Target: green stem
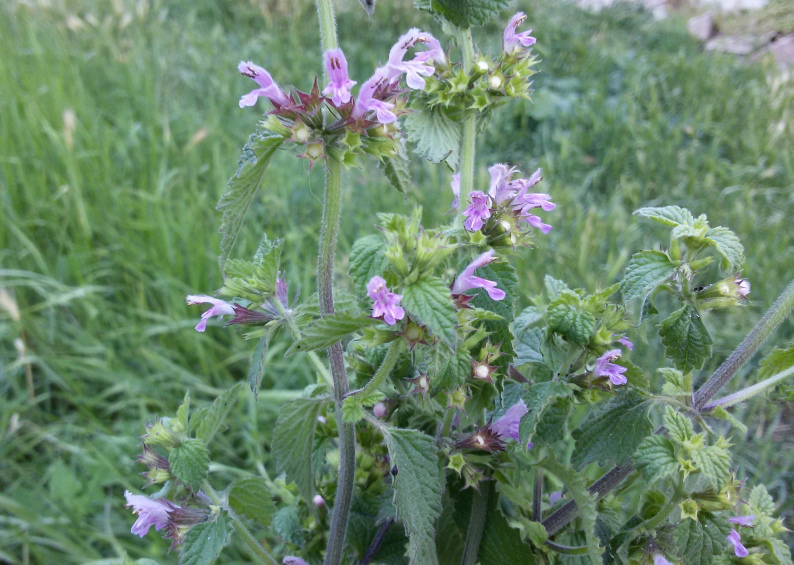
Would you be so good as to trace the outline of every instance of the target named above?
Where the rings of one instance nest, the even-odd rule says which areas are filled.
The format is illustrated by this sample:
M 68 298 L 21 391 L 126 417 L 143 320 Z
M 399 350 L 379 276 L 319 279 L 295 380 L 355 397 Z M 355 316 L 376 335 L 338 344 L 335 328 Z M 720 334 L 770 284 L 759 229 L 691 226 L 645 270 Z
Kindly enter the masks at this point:
M 750 358 L 770 335 L 788 315 L 794 307 L 794 281 L 793 279 L 750 333 L 700 389 L 693 395 L 693 406 L 697 411 L 702 411 L 704 407 Z
M 478 552 L 483 533 L 491 491 L 493 490 L 493 481 L 484 481 L 483 485 L 480 493 L 474 493 L 469 524 L 465 544 L 461 561 L 461 565 L 474 565 L 477 561 Z
M 462 214 L 468 205 L 469 195 L 473 189 L 474 175 L 477 112 L 477 110 L 469 110 L 463 124 L 460 157 L 460 192 L 458 198 L 458 211 L 457 224 L 462 225 L 465 219 Z M 472 37 L 469 29 L 459 29 L 459 41 L 462 52 L 464 71 L 469 71 L 474 65 L 474 54 Z
M 336 30 L 336 24 L 333 0 L 316 0 L 316 5 L 321 37 L 323 52 L 338 47 L 338 42 Z M 325 80 L 328 81 L 328 75 Z
M 588 546 L 577 546 L 575 547 L 558 544 L 547 540 L 546 544 L 549 548 L 558 553 L 566 555 L 587 555 L 588 551 Z
M 274 305 L 277 311 L 284 320 L 286 320 L 290 334 L 295 341 L 300 337 L 300 330 L 290 312 L 287 312 L 282 302 L 275 297 L 269 302 Z M 333 386 L 333 382 L 332 377 L 328 370 L 319 357 L 313 350 L 306 353 L 318 372 L 329 386 Z
M 679 496 L 673 495 L 664 507 L 661 508 L 659 512 L 652 517 L 638 525 L 633 530 L 621 545 L 618 554 L 628 547 L 631 542 L 644 532 L 650 532 L 662 523 L 676 507 L 680 500 Z
M 761 382 L 714 401 L 708 403 L 703 407 L 703 411 L 707 411 L 719 406 L 726 408 L 732 406 L 757 395 L 781 381 L 794 375 L 794 367 L 791 367 L 786 370 L 779 373 Z
M 202 489 L 208 496 L 214 505 L 225 509 L 232 520 L 235 532 L 240 536 L 253 553 L 259 560 L 259 562 L 272 565 L 279 565 L 275 559 L 254 537 L 244 524 L 220 497 L 210 484 L 208 480 L 205 479 L 202 484 Z
M 391 372 L 395 365 L 400 353 L 402 344 L 401 340 L 397 339 L 391 343 L 384 359 L 373 377 L 365 387 L 351 394 L 360 394 L 364 395 L 375 392 L 379 388 L 386 378 Z

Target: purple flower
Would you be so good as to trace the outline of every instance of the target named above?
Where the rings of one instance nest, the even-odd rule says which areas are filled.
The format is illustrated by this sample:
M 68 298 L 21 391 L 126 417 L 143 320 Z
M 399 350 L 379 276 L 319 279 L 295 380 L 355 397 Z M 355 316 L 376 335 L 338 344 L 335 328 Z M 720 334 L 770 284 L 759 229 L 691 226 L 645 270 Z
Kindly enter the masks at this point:
M 503 440 L 510 438 L 517 442 L 521 441 L 520 440 L 519 428 L 521 419 L 528 411 L 526 404 L 521 400 L 508 409 L 502 417 L 489 425 L 491 429 Z M 532 442 L 528 442 L 527 449 L 533 445 Z
M 138 518 L 132 527 L 131 532 L 142 537 L 148 533 L 150 527 L 154 526 L 157 532 L 168 525 L 170 521 L 170 512 L 179 508 L 167 500 L 161 499 L 154 500 L 142 495 L 135 495 L 126 490 L 124 494 L 127 502 L 126 507 L 133 507 L 133 514 L 138 514 Z
M 751 286 L 750 282 L 746 279 L 741 278 L 737 274 L 734 281 L 737 286 L 737 292 L 740 299 L 746 300 L 751 290 Z
M 541 218 L 537 216 L 530 213 L 525 213 L 520 216 L 520 220 L 524 221 L 531 226 L 536 228 L 540 230 L 543 234 L 548 234 L 552 229 L 554 227 L 541 221 Z
M 294 556 L 285 556 L 282 562 L 283 565 L 308 565 L 306 561 L 301 558 Z
M 510 199 L 515 195 L 517 188 L 511 180 L 512 176 L 517 169 L 511 168 L 504 164 L 495 164 L 488 169 L 491 177 L 489 195 L 498 205 Z
M 214 316 L 231 315 L 235 315 L 235 310 L 232 305 L 222 300 L 206 295 L 188 295 L 186 298 L 188 305 L 193 305 L 206 303 L 214 305 L 201 316 L 201 320 L 195 327 L 196 331 L 200 332 L 204 332 L 206 328 L 206 323 L 208 319 Z
M 317 494 L 313 497 L 313 504 L 318 508 L 324 507 L 326 503 L 324 499 L 321 495 Z
M 657 553 L 653 555 L 653 565 L 672 565 L 665 557 L 663 554 Z
M 352 118 L 358 120 L 363 118 L 367 112 L 372 111 L 376 113 L 377 121 L 382 124 L 388 124 L 396 121 L 397 117 L 391 110 L 396 105 L 374 98 L 374 96 L 379 89 L 387 84 L 388 81 L 386 68 L 380 66 L 375 72 L 372 77 L 365 82 L 360 88 L 357 101 L 351 114 Z
M 755 515 L 745 515 L 743 516 L 737 516 L 729 518 L 729 522 L 745 527 L 754 527 L 753 520 L 755 519 Z
M 628 368 L 609 362 L 615 359 L 619 358 L 621 354 L 620 350 L 616 349 L 608 351 L 596 360 L 596 372 L 598 376 L 605 376 L 609 378 L 613 385 L 619 386 L 627 383 L 627 378 L 623 375 Z
M 325 53 L 325 63 L 330 82 L 322 92 L 326 96 L 331 95 L 333 105 L 338 106 L 349 103 L 351 97 L 350 88 L 357 83 L 350 79 L 348 73 L 348 66 L 343 51 L 339 48 L 327 50 Z
M 732 529 L 730 533 L 727 537 L 727 539 L 734 547 L 735 556 L 741 558 L 747 557 L 749 554 L 748 550 L 745 547 L 741 542 L 741 536 L 736 530 Z
M 453 193 L 455 197 L 451 207 L 456 210 L 458 206 L 458 202 L 460 191 L 460 173 L 455 173 L 452 177 L 451 186 Z
M 616 343 L 618 343 L 625 347 L 630 351 L 633 351 L 633 344 L 627 337 L 623 336 L 620 336 L 616 341 Z
M 468 290 L 475 288 L 484 288 L 489 295 L 491 299 L 499 301 L 504 299 L 506 295 L 505 292 L 498 288 L 495 282 L 472 275 L 476 269 L 489 264 L 497 260 L 493 250 L 489 250 L 478 257 L 461 272 L 455 280 L 451 290 L 452 294 L 459 295 L 464 293 Z
M 387 409 L 386 405 L 382 402 L 378 402 L 373 408 L 373 413 L 375 417 L 381 419 L 387 414 Z
M 503 40 L 503 47 L 506 54 L 511 54 L 515 51 L 519 44 L 524 47 L 530 47 L 536 42 L 535 38 L 530 36 L 531 31 L 516 33 L 517 27 L 526 20 L 526 15 L 522 12 L 517 12 L 510 20 L 504 31 Z
M 555 491 L 549 494 L 549 504 L 553 506 L 557 501 L 563 498 L 563 494 L 562 491 Z
M 483 220 L 490 218 L 491 214 L 488 204 L 488 198 L 482 191 L 473 191 L 470 193 L 471 203 L 462 214 L 467 218 L 464 224 L 465 228 L 470 231 L 477 231 L 481 229 L 483 225 Z
M 389 292 L 384 279 L 379 276 L 374 276 L 367 285 L 368 296 L 374 301 L 372 318 L 378 318 L 383 317 L 386 324 L 391 325 L 395 324 L 397 320 L 401 320 L 404 316 L 404 309 L 398 305 L 403 295 L 401 295 Z
M 242 74 L 256 81 L 260 88 L 253 90 L 241 98 L 239 104 L 241 108 L 254 105 L 259 97 L 263 96 L 269 99 L 273 105 L 277 107 L 286 106 L 290 104 L 291 100 L 273 80 L 270 74 L 263 68 L 256 65 L 250 62 L 240 62 L 238 69 Z
M 406 74 L 406 81 L 409 87 L 415 90 L 424 88 L 426 83 L 422 76 L 431 76 L 436 69 L 432 66 L 425 64 L 436 52 L 443 54 L 437 41 L 430 35 L 423 32 L 416 28 L 412 28 L 397 41 L 390 51 L 387 67 L 387 74 L 390 84 L 396 83 L 402 74 Z M 437 50 L 431 47 L 431 51 L 418 55 L 412 61 L 404 61 L 405 56 L 410 48 L 421 42 L 426 42 L 434 40 Z

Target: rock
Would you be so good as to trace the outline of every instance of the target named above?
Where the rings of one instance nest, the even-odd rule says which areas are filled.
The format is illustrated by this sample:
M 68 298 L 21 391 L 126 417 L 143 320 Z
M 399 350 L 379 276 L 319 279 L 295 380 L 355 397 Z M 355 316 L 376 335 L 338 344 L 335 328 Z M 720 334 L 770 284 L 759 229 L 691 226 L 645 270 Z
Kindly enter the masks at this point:
M 698 4 L 704 6 L 715 7 L 724 12 L 732 12 L 744 10 L 755 10 L 763 8 L 768 4 L 768 0 L 699 0 Z
M 771 44 L 768 49 L 774 54 L 776 60 L 781 67 L 794 67 L 794 34 L 790 34 L 779 38 Z
M 706 41 L 712 38 L 716 33 L 713 15 L 711 12 L 706 12 L 692 18 L 687 22 L 687 27 L 689 31 L 693 36 L 702 41 Z
M 748 55 L 768 45 L 773 35 L 768 33 L 761 35 L 723 36 L 716 37 L 706 42 L 705 47 L 707 51 L 716 51 L 740 55 Z

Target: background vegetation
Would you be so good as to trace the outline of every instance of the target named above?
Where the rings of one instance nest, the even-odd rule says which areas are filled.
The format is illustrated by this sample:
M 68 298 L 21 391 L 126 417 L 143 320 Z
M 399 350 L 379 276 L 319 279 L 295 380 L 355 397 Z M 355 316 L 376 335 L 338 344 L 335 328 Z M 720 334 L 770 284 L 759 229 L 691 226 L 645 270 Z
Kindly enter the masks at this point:
M 209 328 L 205 335 L 192 330 L 201 311 L 185 307 L 185 294 L 212 291 L 220 286 L 216 203 L 259 113 L 237 108 L 237 98 L 252 87 L 234 68 L 241 58 L 265 65 L 281 84 L 309 85 L 321 68 L 316 25 L 311 2 L 223 2 L 210 0 L 8 1 L 0 7 L 0 560 L 15 563 L 82 563 L 129 556 L 176 561 L 156 534 L 140 540 L 129 533 L 133 517 L 122 508 L 124 489 L 138 491 L 144 482 L 134 461 L 145 422 L 174 411 L 188 388 L 199 405 L 246 376 L 252 346 L 233 331 Z M 722 360 L 783 289 L 794 270 L 794 86 L 779 77 L 770 61 L 749 65 L 731 57 L 705 54 L 677 18 L 655 23 L 647 13 L 623 5 L 594 16 L 553 0 L 520 1 L 517 6 L 528 13 L 542 59 L 533 103 L 510 104 L 490 125 L 478 148 L 478 182 L 487 183 L 486 167 L 496 160 L 544 169 L 544 187 L 558 204 L 551 234 L 530 251 L 520 272 L 527 305 L 547 274 L 587 288 L 604 287 L 618 280 L 632 252 L 653 241 L 630 213 L 641 205 L 677 204 L 708 215 L 712 225 L 729 225 L 743 240 L 748 258 L 745 274 L 753 283 L 752 303 L 738 314 L 714 314 L 705 321 L 716 337 L 714 365 Z M 247 220 L 236 253 L 250 256 L 262 232 L 286 238 L 285 261 L 291 283 L 312 292 L 323 173 L 282 154 L 268 172 L 268 184 Z M 280 405 L 313 379 L 300 357 L 284 360 L 282 343 L 270 349 L 268 369 L 258 403 L 246 391 L 213 454 L 215 473 L 234 473 L 227 465 L 258 473 L 270 471 L 268 434 Z M 794 447 L 791 406 L 775 396 L 743 409 L 748 433 L 735 432 L 740 476 L 766 483 L 786 514 L 794 515 Z M 417 165 L 415 191 L 404 200 L 372 169 L 348 171 L 339 273 L 343 276 L 350 242 L 373 225 L 375 209 L 409 210 L 415 202 L 423 204 L 428 225 L 449 210 L 451 173 Z M 365 80 L 399 34 L 414 24 L 441 33 L 427 16 L 410 10 L 409 1 L 380 0 L 373 20 L 352 0 L 340 2 L 340 36 L 354 80 Z M 648 369 L 662 362 L 660 351 L 640 342 L 632 359 Z M 477 32 L 478 41 L 499 49 L 499 28 Z M 778 332 L 777 344 L 792 339 L 794 325 L 789 322 Z M 750 366 L 739 381 L 755 378 Z

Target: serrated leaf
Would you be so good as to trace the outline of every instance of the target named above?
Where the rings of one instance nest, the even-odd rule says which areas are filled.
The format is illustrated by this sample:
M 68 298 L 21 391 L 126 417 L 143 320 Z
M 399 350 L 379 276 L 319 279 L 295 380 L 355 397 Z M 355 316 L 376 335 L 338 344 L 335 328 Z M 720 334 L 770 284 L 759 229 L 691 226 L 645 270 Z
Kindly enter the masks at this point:
M 216 209 L 222 213 L 220 232 L 222 236 L 219 264 L 222 273 L 232 248 L 239 231 L 246 213 L 258 188 L 262 182 L 267 165 L 275 152 L 284 141 L 283 137 L 272 134 L 255 133 L 251 135 L 248 142 L 243 149 L 236 172 L 229 181 L 229 191 L 222 196 Z
M 459 154 L 461 134 L 461 125 L 446 116 L 440 106 L 428 107 L 422 104 L 412 107 L 414 111 L 406 115 L 403 126 L 408 138 L 414 145 L 414 151 L 422 157 L 436 164 L 445 161 L 451 169 L 457 171 L 459 166 Z
M 664 424 L 668 432 L 669 437 L 674 441 L 678 443 L 683 443 L 691 439 L 694 434 L 692 422 L 684 415 L 678 412 L 670 406 L 665 406 Z
M 759 380 L 764 380 L 794 366 L 794 346 L 783 349 L 776 347 L 763 362 L 762 360 L 758 375 Z
M 464 29 L 474 26 L 482 26 L 493 18 L 499 15 L 500 12 L 508 7 L 509 0 L 431 0 L 431 11 L 437 14 L 441 15 L 454 25 Z
M 403 194 L 407 194 L 412 185 L 408 158 L 407 160 L 404 150 L 393 157 L 382 157 L 378 167 L 382 168 L 387 179 L 394 188 Z
M 693 451 L 691 455 L 692 460 L 696 466 L 700 469 L 703 475 L 715 490 L 719 491 L 725 483 L 731 477 L 730 464 L 730 454 L 726 449 L 715 446 L 707 446 L 699 450 Z
M 659 334 L 665 347 L 665 355 L 675 363 L 677 368 L 686 373 L 694 369 L 699 369 L 703 364 L 705 360 L 711 357 L 711 348 L 713 341 L 700 316 L 696 309 L 690 305 L 686 305 L 680 309 L 674 312 L 660 324 Z
M 326 348 L 340 341 L 351 334 L 372 323 L 372 319 L 364 315 L 355 315 L 348 312 L 338 312 L 321 317 L 300 333 L 301 337 L 287 350 L 286 356 L 299 351 L 303 352 Z
M 220 513 L 214 521 L 200 523 L 190 527 L 184 539 L 179 558 L 180 565 L 208 565 L 215 562 L 220 555 L 223 548 L 229 545 L 233 529 L 224 515 Z
M 422 565 L 435 559 L 435 535 L 435 522 L 441 512 L 442 506 L 441 502 L 444 483 L 438 462 L 437 450 L 433 438 L 417 430 L 404 430 L 385 426 L 381 428 L 389 452 L 390 462 L 397 467 L 398 471 L 393 480 L 394 498 L 397 519 L 402 522 L 409 539 L 409 557 L 412 565 Z
M 252 520 L 264 527 L 269 527 L 273 515 L 276 511 L 276 507 L 273 501 L 265 479 L 260 477 L 237 478 L 230 486 L 228 492 L 228 502 L 234 512 Z
M 239 383 L 220 395 L 213 403 L 209 409 L 204 415 L 202 420 L 197 428 L 196 437 L 208 444 L 220 428 L 232 407 L 233 407 L 239 393 L 241 384 Z
M 518 316 L 517 315 L 511 325 L 515 339 L 520 339 L 524 332 L 530 330 L 532 325 L 543 319 L 545 312 L 544 310 L 535 306 L 526 307 Z
M 362 295 L 366 293 L 366 286 L 373 277 L 382 274 L 388 265 L 388 260 L 385 254 L 386 244 L 380 235 L 375 234 L 358 239 L 351 248 L 349 259 L 349 270 L 355 284 L 357 292 Z
M 722 268 L 730 272 L 735 272 L 740 271 L 744 263 L 744 249 L 739 239 L 730 229 L 723 227 L 716 227 L 710 229 L 706 232 L 704 241 L 714 247 L 722 257 L 721 264 Z
M 552 453 L 536 465 L 545 469 L 561 480 L 566 487 L 569 494 L 578 507 L 585 535 L 590 560 L 593 565 L 600 565 L 602 552 L 598 539 L 595 534 L 595 526 L 597 517 L 596 502 L 596 496 L 587 491 L 587 482 L 583 476 L 558 462 Z
M 587 345 L 595 330 L 596 322 L 594 315 L 583 308 L 578 297 L 570 291 L 564 291 L 556 300 L 549 305 L 547 312 L 548 329 L 561 335 L 571 342 L 580 345 Z
M 666 254 L 660 251 L 646 250 L 633 255 L 627 266 L 624 277 L 621 281 L 619 286 L 625 304 L 636 298 L 646 299 L 655 289 L 666 282 L 675 272 L 675 266 Z
M 564 440 L 568 432 L 568 427 L 567 422 L 572 406 L 571 402 L 564 398 L 558 398 L 548 405 L 544 410 L 531 438 L 538 446 L 547 446 L 557 441 Z
M 679 465 L 675 455 L 675 448 L 669 439 L 660 435 L 650 435 L 642 441 L 632 457 L 634 465 L 642 474 L 649 485 L 676 472 Z
M 504 291 L 506 295 L 502 301 L 492 300 L 484 289 L 477 289 L 473 291 L 474 297 L 470 304 L 496 313 L 503 317 L 501 321 L 484 323 L 484 328 L 490 333 L 489 338 L 492 343 L 502 343 L 501 349 L 502 355 L 495 359 L 494 364 L 502 369 L 506 370 L 514 354 L 512 346 L 512 334 L 509 328 L 514 316 L 515 290 L 518 284 L 518 273 L 509 263 L 497 262 L 477 269 L 478 276 L 495 282 L 500 289 Z
M 664 207 L 647 207 L 636 210 L 634 214 L 639 216 L 648 218 L 659 223 L 670 227 L 674 227 L 680 225 L 691 225 L 695 222 L 692 214 L 687 209 L 672 205 Z
M 527 535 L 532 544 L 539 548 L 543 547 L 548 538 L 548 532 L 541 522 L 536 522 L 527 520 L 522 522 Z
M 434 391 L 450 392 L 463 385 L 472 372 L 472 362 L 470 354 L 461 347 L 442 363 L 436 375 L 431 380 L 431 385 Z
M 547 274 L 544 278 L 544 284 L 546 291 L 548 297 L 550 301 L 556 300 L 562 292 L 570 289 L 566 283 L 562 281 L 555 279 Z
M 199 439 L 186 439 L 179 445 L 172 450 L 169 455 L 169 463 L 171 471 L 176 478 L 190 488 L 194 490 L 199 490 L 202 482 L 207 476 L 210 458 L 208 450 L 204 442 Z
M 312 448 L 317 416 L 325 400 L 313 398 L 299 398 L 282 406 L 276 424 L 273 434 L 272 452 L 276 459 L 279 471 L 285 472 L 288 481 L 294 481 L 299 491 L 306 501 L 310 501 L 313 495 Z
M 261 337 L 256 346 L 252 357 L 251 364 L 249 368 L 247 381 L 254 395 L 255 399 L 258 399 L 258 391 L 261 380 L 264 374 L 265 366 L 265 358 L 269 343 L 269 337 L 266 335 Z
M 545 333 L 544 329 L 538 328 L 532 328 L 521 333 L 519 338 L 514 342 L 514 351 L 515 349 L 514 364 L 520 366 L 529 363 L 544 363 L 541 349 Z
M 178 408 L 176 414 L 176 418 L 177 422 L 181 425 L 182 430 L 187 430 L 189 421 L 190 394 L 189 390 L 187 390 L 183 402 Z
M 347 423 L 356 423 L 364 417 L 364 409 L 371 407 L 383 400 L 385 396 L 383 392 L 376 390 L 369 393 L 360 392 L 345 398 L 342 409 L 343 421 Z
M 752 490 L 747 500 L 748 505 L 762 514 L 770 517 L 774 515 L 775 509 L 775 505 L 774 501 L 763 484 L 757 484 Z
M 726 519 L 709 514 L 701 512 L 698 521 L 691 519 L 683 519 L 676 528 L 673 534 L 673 541 L 676 554 L 688 565 L 710 565 L 713 561 L 715 556 L 725 553 L 730 546 L 727 537 L 730 532 L 731 528 Z
M 773 538 L 765 540 L 765 543 L 770 551 L 770 553 L 776 561 L 777 565 L 792 565 L 792 558 L 790 550 L 786 543 L 778 539 Z
M 686 385 L 687 380 L 684 374 L 679 370 L 671 368 L 661 368 L 657 371 L 664 377 L 665 381 L 662 387 L 662 393 L 671 396 L 688 396 L 692 394 L 692 390 L 687 390 Z
M 521 445 L 526 445 L 534 433 L 538 423 L 544 416 L 544 410 L 553 402 L 559 398 L 571 396 L 571 389 L 561 381 L 550 381 L 536 384 L 529 387 L 523 396 L 523 400 L 528 410 L 526 414 L 521 419 L 519 427 L 519 436 Z
M 402 291 L 402 304 L 406 311 L 416 320 L 425 326 L 434 334 L 446 342 L 450 347 L 454 347 L 457 322 L 456 309 L 451 297 L 450 290 L 442 280 L 436 277 L 429 277 L 407 286 Z
M 652 424 L 648 416 L 650 405 L 644 398 L 630 395 L 626 398 L 616 398 L 601 409 L 590 413 L 587 419 L 573 434 L 576 445 L 570 461 L 574 468 L 580 468 L 593 461 L 597 461 L 602 467 L 611 461 L 619 464 L 632 455 L 644 438 L 652 433 Z
M 295 545 L 302 546 L 304 543 L 303 531 L 300 518 L 298 514 L 296 506 L 287 506 L 279 509 L 272 518 L 272 527 L 276 534 L 288 542 Z
M 498 496 L 492 492 L 490 497 L 493 502 L 489 506 L 476 561 L 482 565 L 502 565 L 510 563 L 525 564 L 530 565 L 536 563 L 532 548 L 522 541 L 520 533 L 515 529 L 510 527 L 507 521 L 497 507 Z

